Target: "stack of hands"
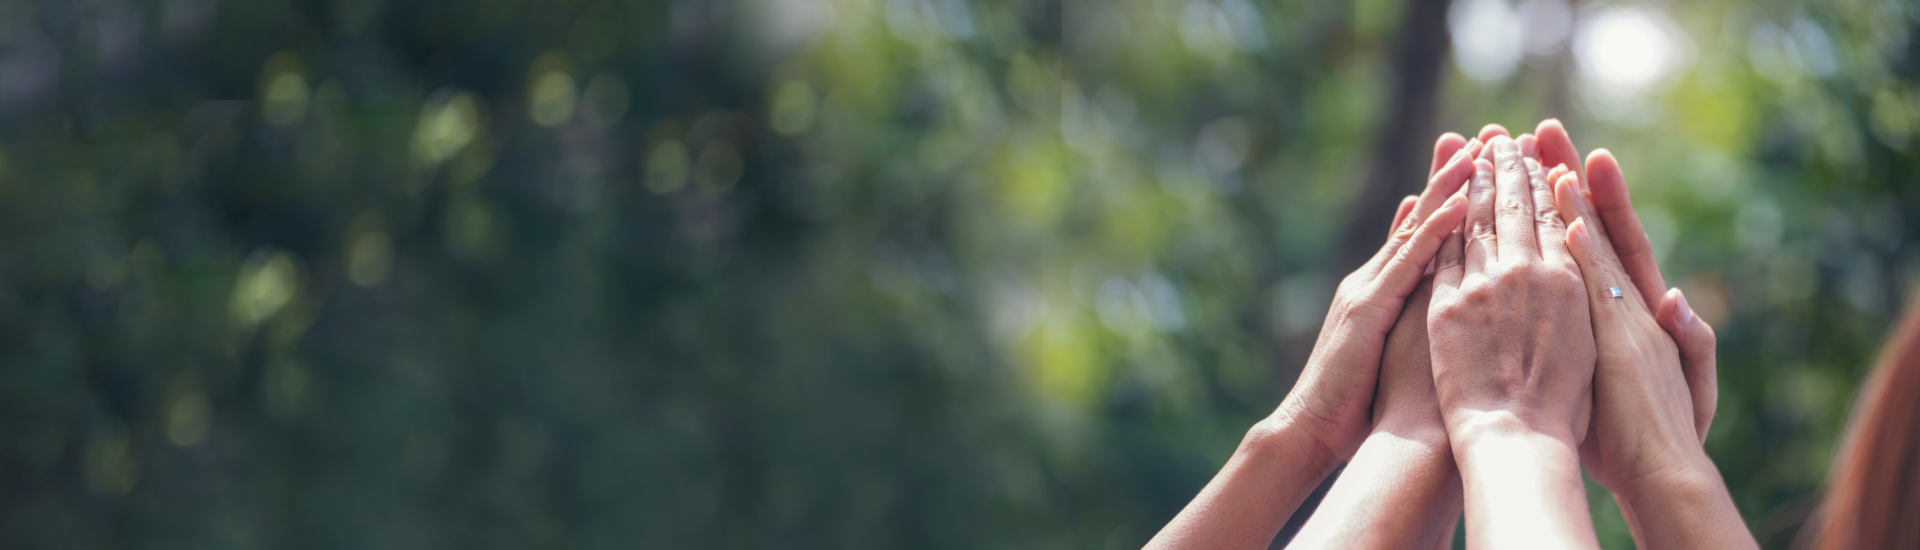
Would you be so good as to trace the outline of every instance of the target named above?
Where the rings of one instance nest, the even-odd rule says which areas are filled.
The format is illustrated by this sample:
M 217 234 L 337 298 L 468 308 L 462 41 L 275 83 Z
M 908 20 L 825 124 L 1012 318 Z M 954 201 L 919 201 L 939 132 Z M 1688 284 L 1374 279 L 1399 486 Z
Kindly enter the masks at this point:
M 1274 414 L 1253 428 L 1220 474 L 1151 542 L 1149 548 L 1266 548 L 1301 501 L 1340 463 L 1349 465 L 1292 543 L 1292 547 L 1447 548 L 1463 509 L 1469 547 L 1596 547 L 1580 468 L 1615 495 L 1640 548 L 1756 548 L 1703 444 L 1716 405 L 1713 329 L 1693 315 L 1679 289 L 1667 289 L 1630 201 L 1618 162 L 1606 150 L 1595 150 L 1583 162 L 1561 123 L 1547 119 L 1532 133 L 1514 137 L 1492 124 L 1471 140 L 1450 133 L 1439 138 L 1425 191 L 1402 202 L 1386 243 L 1372 259 L 1342 282 L 1307 365 L 1294 388 Z

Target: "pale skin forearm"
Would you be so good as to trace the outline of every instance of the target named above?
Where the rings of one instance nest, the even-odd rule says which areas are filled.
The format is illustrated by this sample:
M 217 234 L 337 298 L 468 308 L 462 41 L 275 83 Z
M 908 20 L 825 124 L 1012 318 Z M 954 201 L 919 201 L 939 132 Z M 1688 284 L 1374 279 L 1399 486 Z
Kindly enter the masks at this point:
M 1338 464 L 1338 459 L 1296 423 L 1280 418 L 1271 418 L 1251 430 L 1229 461 L 1189 504 L 1146 545 L 1146 549 L 1266 549 L 1286 521 L 1305 499 Z
M 1461 507 L 1461 482 L 1443 429 L 1431 434 L 1401 434 L 1376 430 L 1362 445 L 1309 520 L 1288 547 L 1292 549 L 1323 548 L 1423 548 L 1450 547 L 1452 529 Z
M 1636 541 L 1643 548 L 1705 549 L 1758 548 L 1733 502 L 1716 468 L 1703 454 L 1690 462 L 1687 466 L 1648 476 L 1626 483 L 1619 499 L 1635 520 Z
M 1466 428 L 1453 433 L 1453 448 L 1463 482 L 1468 544 L 1470 548 L 1599 548 L 1590 523 L 1576 445 L 1569 435 L 1538 432 L 1502 413 L 1483 413 L 1484 418 L 1465 424 Z

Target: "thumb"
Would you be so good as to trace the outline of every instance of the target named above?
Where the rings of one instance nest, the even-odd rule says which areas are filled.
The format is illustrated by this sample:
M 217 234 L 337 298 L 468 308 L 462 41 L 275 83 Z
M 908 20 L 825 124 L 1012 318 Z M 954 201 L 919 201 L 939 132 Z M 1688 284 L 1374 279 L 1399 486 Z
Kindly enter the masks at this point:
M 1700 439 L 1704 442 L 1717 406 L 1716 335 L 1706 321 L 1697 317 L 1687 303 L 1683 293 L 1679 288 L 1673 288 L 1666 293 L 1657 304 L 1655 317 L 1661 325 L 1674 339 L 1680 351 L 1681 365 L 1694 404 L 1696 428 Z

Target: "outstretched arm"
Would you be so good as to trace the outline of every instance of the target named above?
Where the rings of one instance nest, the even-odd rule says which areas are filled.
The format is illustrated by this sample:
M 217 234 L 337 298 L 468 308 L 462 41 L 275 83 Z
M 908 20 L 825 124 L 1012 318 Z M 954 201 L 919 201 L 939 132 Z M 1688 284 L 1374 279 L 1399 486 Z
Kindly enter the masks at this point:
M 1755 546 L 1716 469 L 1699 444 L 1705 440 L 1717 403 L 1715 336 L 1707 322 L 1694 316 L 1679 289 L 1667 290 L 1648 239 L 1634 213 L 1622 170 L 1612 153 L 1598 149 L 1586 158 L 1584 179 L 1574 170 L 1582 164 L 1567 132 L 1557 119 L 1539 124 L 1539 152 L 1545 165 L 1558 166 L 1548 177 L 1555 185 L 1555 200 L 1565 221 L 1579 220 L 1579 230 L 1569 234 L 1569 244 L 1581 266 L 1589 288 L 1599 360 L 1595 378 L 1597 407 L 1595 425 L 1581 451 L 1594 479 L 1613 492 L 1640 548 L 1751 548 Z M 1650 456 L 1635 451 L 1656 444 L 1670 450 Z M 1613 287 L 1621 288 L 1621 298 L 1610 297 Z
M 1571 173 L 1559 181 L 1555 191 L 1563 210 L 1578 218 L 1569 229 L 1568 242 L 1585 275 L 1599 352 L 1595 378 L 1596 411 L 1594 429 L 1599 468 L 1594 477 L 1605 480 L 1631 518 L 1640 545 L 1649 548 L 1756 548 L 1747 530 L 1718 472 L 1700 444 L 1705 431 L 1698 419 L 1681 357 L 1712 365 L 1712 330 L 1692 315 L 1678 289 L 1668 292 L 1651 308 L 1632 282 L 1614 247 L 1605 241 L 1606 228 Z M 1617 287 L 1620 297 L 1611 297 Z
M 1376 426 L 1289 548 L 1430 548 L 1451 543 L 1451 530 L 1461 510 L 1461 485 L 1433 389 L 1425 323 L 1432 282 L 1429 277 L 1410 300 L 1388 340 L 1375 406 Z
M 1420 282 L 1388 337 L 1373 405 L 1374 428 L 1306 524 L 1293 539 L 1289 548 L 1443 548 L 1451 546 L 1452 530 L 1461 511 L 1461 486 L 1434 392 L 1426 324 L 1428 305 L 1433 290 L 1430 276 Z M 1466 143 L 1467 139 L 1449 132 L 1437 141 L 1430 170 L 1436 174 Z M 1482 140 L 1504 134 L 1504 129 L 1491 125 L 1481 133 Z M 1409 196 L 1402 204 L 1402 212 L 1410 211 L 1417 198 Z
M 1465 201 L 1450 198 L 1464 183 L 1481 144 L 1470 142 L 1429 180 L 1429 185 L 1375 257 L 1341 282 L 1323 329 L 1299 381 L 1272 416 L 1255 426 L 1216 477 L 1148 544 L 1147 548 L 1252 549 L 1267 547 L 1284 522 L 1311 491 L 1341 461 L 1353 455 L 1371 429 L 1370 410 L 1387 335 L 1445 237 L 1465 216 Z
M 1471 547 L 1597 547 L 1588 514 L 1576 447 L 1585 433 L 1591 409 L 1591 385 L 1595 350 L 1580 272 L 1564 242 L 1565 226 L 1553 211 L 1553 195 L 1538 161 L 1521 155 L 1519 142 L 1498 136 L 1487 144 L 1492 158 L 1478 162 L 1467 195 L 1472 203 L 1465 226 L 1447 241 L 1437 260 L 1433 302 L 1428 316 L 1435 387 L 1454 456 L 1463 480 L 1468 541 Z

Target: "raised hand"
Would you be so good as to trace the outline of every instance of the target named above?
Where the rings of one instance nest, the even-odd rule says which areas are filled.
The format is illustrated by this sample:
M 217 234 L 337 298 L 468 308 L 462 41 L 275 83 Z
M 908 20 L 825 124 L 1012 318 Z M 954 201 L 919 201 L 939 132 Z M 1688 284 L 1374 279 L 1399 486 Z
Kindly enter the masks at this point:
M 1577 219 L 1569 226 L 1567 242 L 1584 275 L 1598 352 L 1595 378 L 1593 428 L 1587 451 L 1590 475 L 1617 494 L 1643 548 L 1755 548 L 1713 464 L 1701 446 L 1713 409 L 1709 402 L 1702 417 L 1682 362 L 1682 351 L 1672 334 L 1705 347 L 1687 353 L 1712 369 L 1712 329 L 1692 315 L 1678 289 L 1668 292 L 1663 300 L 1648 300 L 1631 278 L 1591 201 L 1572 172 L 1556 169 L 1555 200 L 1563 214 Z M 1602 168 L 1618 173 L 1608 154 Z
M 1372 431 L 1306 524 L 1290 543 L 1289 549 L 1326 548 L 1420 548 L 1449 547 L 1461 503 L 1460 484 L 1434 392 L 1426 322 L 1431 286 L 1430 275 L 1416 286 L 1387 337 L 1372 403 Z M 1437 175 L 1451 158 L 1470 143 L 1458 134 L 1447 133 L 1436 142 L 1430 175 Z M 1390 230 L 1399 227 L 1420 200 L 1411 195 L 1404 200 Z
M 1585 179 L 1579 181 L 1581 194 L 1594 209 L 1585 216 L 1598 226 L 1612 229 L 1599 243 L 1613 251 L 1627 277 L 1653 311 L 1686 310 L 1682 296 L 1668 291 L 1648 239 L 1634 211 L 1623 174 L 1615 157 L 1605 149 L 1598 149 L 1585 158 Z M 1704 441 L 1716 410 L 1717 398 L 1715 340 L 1711 327 L 1702 319 L 1691 318 L 1689 323 L 1677 325 L 1662 322 L 1681 349 L 1681 367 L 1686 376 L 1698 435 Z M 1560 121 L 1548 118 L 1537 125 L 1538 151 L 1542 164 L 1564 172 L 1577 170 L 1583 164 L 1569 134 Z M 1591 436 L 1581 452 L 1590 462 L 1595 456 Z M 1558 176 L 1550 174 L 1550 181 L 1558 182 Z M 1608 480 L 1597 480 L 1607 487 Z
M 1147 548 L 1266 549 L 1286 519 L 1331 470 L 1353 453 L 1371 429 L 1370 411 L 1387 335 L 1441 244 L 1466 215 L 1466 200 L 1451 197 L 1464 183 L 1482 146 L 1475 140 L 1464 145 L 1429 181 L 1426 191 L 1414 201 L 1376 256 L 1341 283 L 1314 351 L 1293 390 L 1272 415 L 1251 429 L 1227 464 L 1199 494 L 1147 544 Z
M 1476 139 L 1464 145 L 1431 177 L 1425 191 L 1416 199 L 1383 247 L 1368 262 L 1341 282 L 1312 354 L 1295 387 L 1274 416 L 1304 423 L 1331 454 L 1342 459 L 1350 456 L 1372 429 L 1371 407 L 1387 337 L 1444 238 L 1466 213 L 1465 200 L 1453 197 L 1472 171 L 1474 159 L 1485 147 Z
M 1588 428 L 1595 349 L 1585 292 L 1577 263 L 1564 243 L 1565 231 L 1543 169 L 1536 160 L 1522 155 L 1520 142 L 1499 135 L 1489 142 L 1469 185 L 1470 206 L 1466 226 L 1449 238 L 1439 253 L 1428 321 L 1436 392 L 1452 448 L 1464 482 L 1469 543 L 1476 547 L 1596 546 L 1586 506 L 1576 447 Z

